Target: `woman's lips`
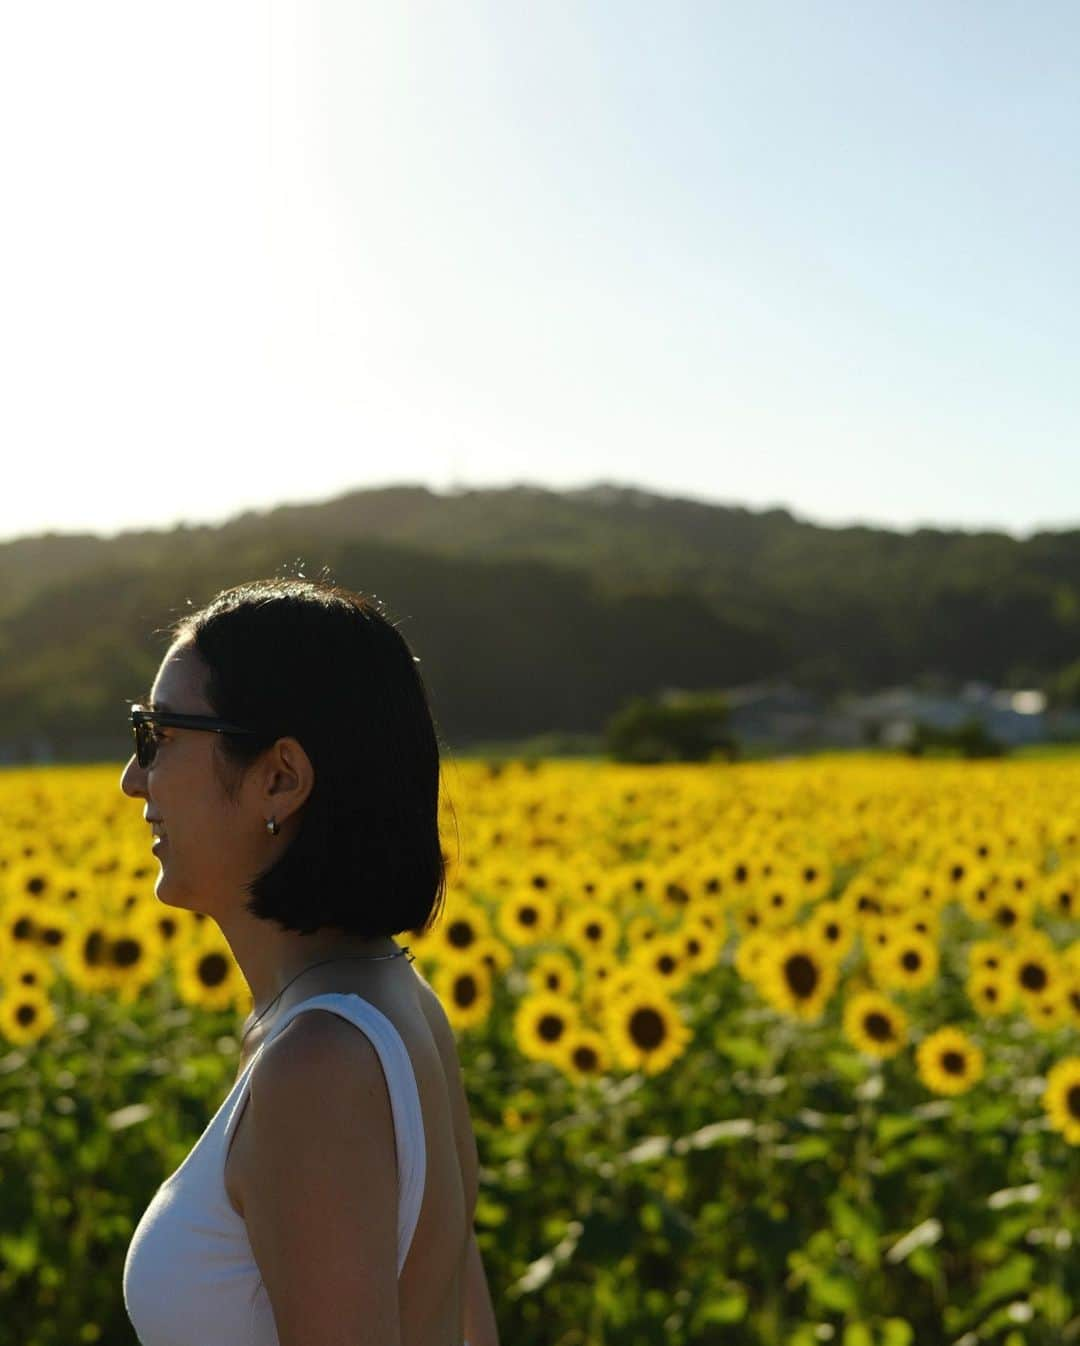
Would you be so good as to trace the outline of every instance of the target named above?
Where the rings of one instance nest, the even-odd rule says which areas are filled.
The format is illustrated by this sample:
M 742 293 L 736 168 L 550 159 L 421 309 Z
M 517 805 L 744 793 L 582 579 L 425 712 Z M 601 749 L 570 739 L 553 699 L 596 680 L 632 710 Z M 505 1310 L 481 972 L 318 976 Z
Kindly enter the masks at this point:
M 153 854 L 157 854 L 160 848 L 164 847 L 166 840 L 164 836 L 158 836 L 154 842 L 151 849 Z

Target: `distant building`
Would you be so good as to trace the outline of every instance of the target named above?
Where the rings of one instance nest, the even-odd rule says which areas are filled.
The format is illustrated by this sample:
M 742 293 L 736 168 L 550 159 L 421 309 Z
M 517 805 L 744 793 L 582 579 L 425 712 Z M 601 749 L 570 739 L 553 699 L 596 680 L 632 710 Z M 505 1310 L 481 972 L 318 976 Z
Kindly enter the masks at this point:
M 1045 693 L 1037 689 L 1017 690 L 997 690 L 982 682 L 968 682 L 959 694 L 929 693 L 906 687 L 890 688 L 868 696 L 845 699 L 844 711 L 858 722 L 867 740 L 899 748 L 909 743 L 919 723 L 938 729 L 953 730 L 974 719 L 996 740 L 1009 746 L 1080 738 L 1080 712 L 1047 710 Z
M 957 694 L 927 691 L 905 686 L 887 688 L 865 696 L 844 696 L 832 704 L 816 693 L 783 681 L 716 689 L 728 707 L 726 729 L 739 743 L 752 748 L 802 750 L 826 748 L 855 748 L 876 744 L 903 749 L 912 739 L 918 723 L 942 730 L 953 730 L 974 719 L 996 740 L 1010 747 L 1043 742 L 1080 741 L 1080 711 L 1048 710 L 1044 693 L 1037 689 L 1015 691 L 994 689 L 990 683 L 970 682 Z M 670 704 L 693 694 L 672 687 L 661 692 L 659 700 Z
M 854 747 L 862 743 L 860 727 L 854 719 L 830 708 L 818 694 L 785 682 L 742 685 L 718 690 L 728 707 L 727 730 L 740 744 L 760 748 L 791 748 Z M 671 702 L 682 694 L 670 688 L 660 699 Z

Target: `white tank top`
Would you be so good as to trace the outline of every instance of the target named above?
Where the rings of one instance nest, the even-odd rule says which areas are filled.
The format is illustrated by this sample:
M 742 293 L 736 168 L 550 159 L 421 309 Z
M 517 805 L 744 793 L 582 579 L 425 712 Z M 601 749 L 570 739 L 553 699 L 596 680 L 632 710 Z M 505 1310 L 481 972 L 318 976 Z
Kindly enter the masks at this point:
M 228 1142 L 238 1119 L 252 1069 L 264 1047 L 299 1013 L 312 1007 L 333 1011 L 364 1032 L 378 1052 L 387 1083 L 394 1125 L 398 1172 L 397 1268 L 399 1279 L 418 1221 L 426 1178 L 425 1132 L 416 1080 L 408 1050 L 393 1023 L 377 1007 L 355 993 L 331 992 L 314 996 L 290 1008 L 267 1035 L 182 1163 L 159 1187 L 132 1235 L 123 1270 L 123 1300 L 141 1346 L 280 1346 L 272 1309 L 247 1237 L 245 1222 L 230 1205 L 224 1183 Z

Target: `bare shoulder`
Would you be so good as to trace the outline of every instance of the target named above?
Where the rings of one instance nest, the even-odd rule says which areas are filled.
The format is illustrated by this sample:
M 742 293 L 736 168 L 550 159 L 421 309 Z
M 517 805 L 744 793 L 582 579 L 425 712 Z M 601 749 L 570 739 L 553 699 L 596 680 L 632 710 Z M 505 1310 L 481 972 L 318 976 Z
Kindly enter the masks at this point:
M 375 1096 L 374 1107 L 389 1114 L 389 1095 L 379 1053 L 367 1035 L 332 1011 L 313 1009 L 300 1014 L 266 1045 L 252 1073 L 251 1095 L 273 1100 L 274 1106 L 304 1113 L 314 1103 L 331 1107 L 339 1105 L 343 1119 L 358 1102 Z
M 426 980 L 414 967 L 420 991 L 420 997 L 424 1012 L 441 1057 L 448 1090 L 456 1143 L 466 1195 L 468 1213 L 471 1221 L 477 1197 L 479 1177 L 479 1156 L 460 1063 L 456 1036 L 438 995 Z
M 456 1039 L 444 1008 L 435 991 L 419 971 L 413 968 L 420 990 L 420 999 L 423 1010 L 439 1049 L 445 1069 L 452 1065 L 456 1068 L 458 1059 Z
M 399 1342 L 396 1252 L 397 1200 L 393 1119 L 379 1057 L 367 1037 L 330 1012 L 313 1010 L 297 1016 L 262 1052 L 251 1074 L 250 1182 L 245 1184 L 243 1215 L 254 1256 L 268 1291 L 281 1343 L 340 1341 L 341 1322 L 371 1324 L 363 1341 Z M 358 1126 L 367 1143 L 356 1144 Z

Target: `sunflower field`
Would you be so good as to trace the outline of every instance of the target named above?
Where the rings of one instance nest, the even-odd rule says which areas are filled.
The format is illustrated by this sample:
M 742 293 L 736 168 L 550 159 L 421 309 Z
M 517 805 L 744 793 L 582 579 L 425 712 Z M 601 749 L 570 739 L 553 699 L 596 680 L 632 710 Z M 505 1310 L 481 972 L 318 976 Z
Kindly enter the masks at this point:
M 839 755 L 776 762 L 635 767 L 592 762 L 444 761 L 440 823 L 448 869 L 446 904 L 428 931 L 401 933 L 454 1025 L 482 1162 L 476 1229 L 504 1342 L 519 1346 L 1067 1346 L 1080 1336 L 1080 761 L 980 763 Z M 250 992 L 214 921 L 161 903 L 141 805 L 119 793 L 119 765 L 0 771 L 0 1346 L 134 1343 L 121 1295 L 122 1264 L 133 1229 L 159 1184 L 182 1161 L 233 1083 Z

